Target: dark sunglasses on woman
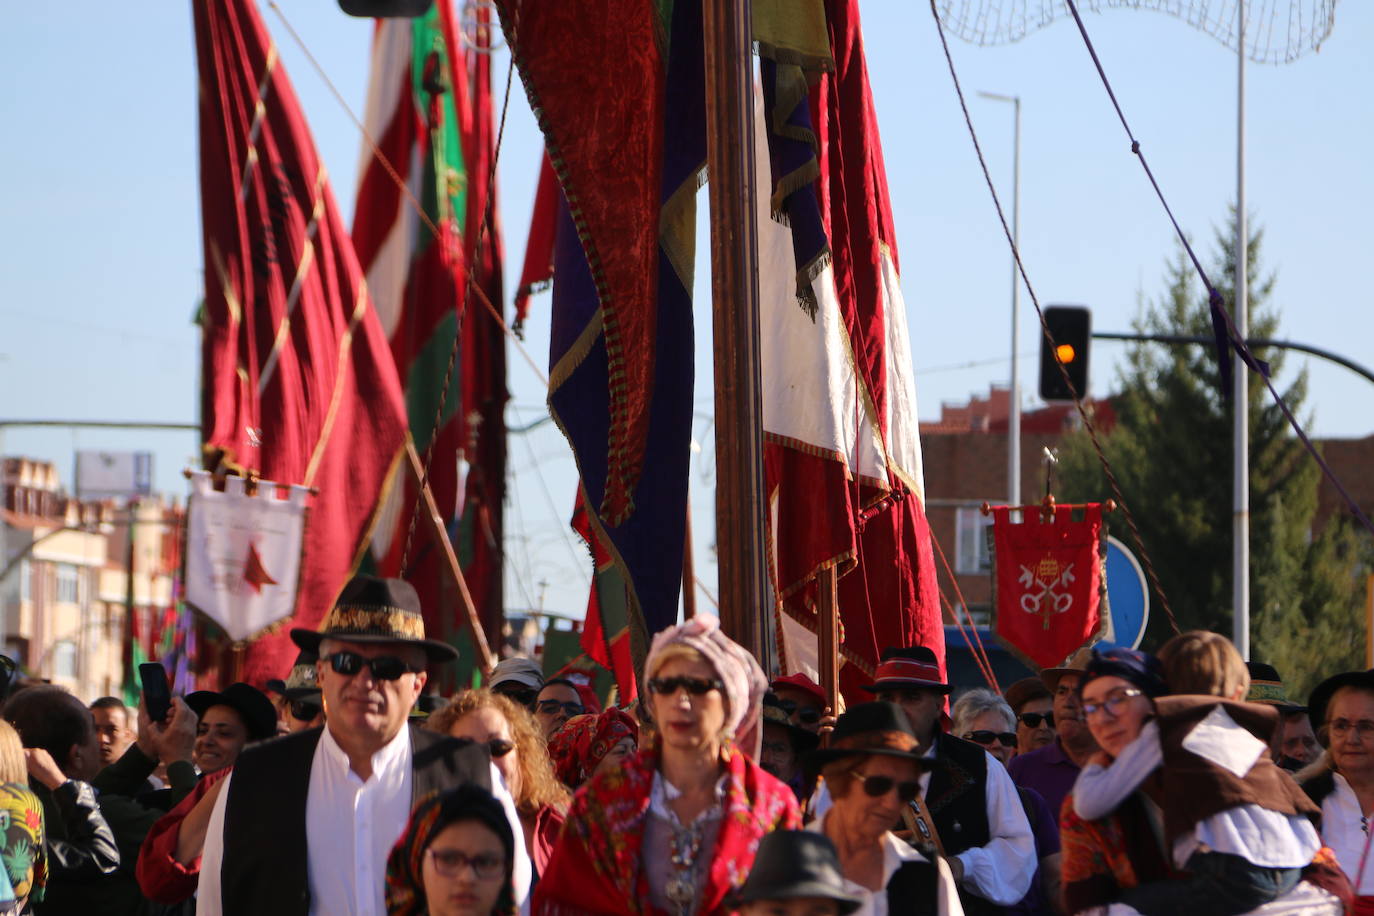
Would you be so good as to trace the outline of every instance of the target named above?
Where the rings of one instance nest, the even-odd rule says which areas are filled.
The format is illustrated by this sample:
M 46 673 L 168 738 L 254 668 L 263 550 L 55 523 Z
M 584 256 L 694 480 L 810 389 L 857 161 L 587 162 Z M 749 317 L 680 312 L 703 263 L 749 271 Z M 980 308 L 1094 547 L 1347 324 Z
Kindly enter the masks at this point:
M 486 742 L 490 754 L 492 758 L 498 758 L 503 757 L 510 753 L 515 747 L 514 743 L 510 740 L 499 738 L 493 738 Z
M 1005 747 L 1015 747 L 1017 743 L 1017 735 L 1012 732 L 1004 732 L 1000 733 L 989 730 L 976 730 L 963 734 L 963 738 L 978 744 L 988 746 L 999 740 Z
M 876 798 L 884 796 L 895 788 L 899 800 L 905 804 L 915 799 L 920 789 L 919 781 L 906 781 L 898 782 L 891 777 L 883 776 L 868 776 L 858 771 L 852 771 L 851 775 L 861 780 L 860 784 L 867 795 Z
M 374 679 L 385 681 L 395 680 L 407 673 L 416 673 L 421 670 L 410 666 L 403 659 L 393 656 L 365 657 L 350 651 L 340 651 L 320 659 L 329 663 L 333 671 L 344 676 L 354 676 L 365 666 L 369 669 Z
M 653 678 L 648 681 L 648 686 L 651 692 L 661 695 L 672 695 L 684 689 L 693 696 L 702 696 L 712 690 L 724 690 L 724 683 L 718 679 L 704 679 L 685 676 L 667 678 Z
M 1024 713 L 1017 716 L 1018 720 L 1029 728 L 1038 728 L 1042 721 L 1050 728 L 1054 728 L 1054 716 L 1052 712 L 1045 713 Z

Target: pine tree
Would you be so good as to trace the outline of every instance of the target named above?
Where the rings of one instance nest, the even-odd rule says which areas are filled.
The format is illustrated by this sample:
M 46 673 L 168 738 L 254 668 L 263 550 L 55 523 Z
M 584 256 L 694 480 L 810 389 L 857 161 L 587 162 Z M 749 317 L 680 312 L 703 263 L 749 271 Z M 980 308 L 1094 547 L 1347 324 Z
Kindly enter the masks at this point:
M 1215 352 L 1210 346 L 1133 344 L 1113 401 L 1117 425 L 1100 438 L 1181 630 L 1212 629 L 1229 635 L 1232 628 L 1232 403 L 1221 394 Z M 1249 387 L 1251 595 L 1252 657 L 1274 664 L 1291 690 L 1302 694 L 1326 674 L 1360 666 L 1364 643 L 1362 570 L 1368 565 L 1368 543 L 1343 519 L 1336 519 L 1321 532 L 1312 531 L 1320 473 L 1259 378 L 1253 376 Z M 1146 308 L 1135 328 L 1142 333 L 1211 336 L 1211 322 L 1206 298 L 1182 248 L 1167 268 L 1165 294 Z M 1111 493 L 1086 432 L 1068 435 L 1059 455 L 1063 497 L 1076 501 L 1106 498 Z M 1278 310 L 1271 302 L 1276 276 L 1259 270 L 1263 233 L 1252 233 L 1247 267 L 1252 338 L 1274 338 L 1278 327 Z M 1209 275 L 1228 303 L 1233 301 L 1235 213 L 1226 229 L 1216 232 L 1216 255 Z M 1166 615 L 1154 599 L 1144 648 L 1156 648 L 1172 634 Z M 1288 405 L 1300 417 L 1307 386 L 1305 370 L 1279 389 Z M 1284 352 L 1267 348 L 1255 354 L 1270 363 L 1277 387 L 1283 374 Z M 1131 544 L 1122 522 L 1113 519 L 1117 536 Z

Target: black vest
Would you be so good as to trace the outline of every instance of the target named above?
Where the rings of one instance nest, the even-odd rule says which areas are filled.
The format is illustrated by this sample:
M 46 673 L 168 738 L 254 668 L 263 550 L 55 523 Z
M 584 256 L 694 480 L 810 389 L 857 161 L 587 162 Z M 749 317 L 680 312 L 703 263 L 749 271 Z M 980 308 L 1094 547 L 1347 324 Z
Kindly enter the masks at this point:
M 229 786 L 224 819 L 221 894 L 223 913 L 260 916 L 307 916 L 310 907 L 306 822 L 307 799 L 312 763 L 323 729 L 315 728 L 245 749 L 238 758 Z M 490 790 L 490 754 L 485 745 L 452 738 L 410 725 L 413 773 L 411 805 L 432 792 L 472 782 Z M 376 863 L 384 874 L 386 863 Z
M 987 753 L 981 746 L 941 732 L 936 739 L 936 754 L 937 766 L 933 769 L 925 800 L 947 856 L 954 856 L 968 849 L 987 845 L 991 837 L 988 819 L 986 793 L 987 771 Z M 961 885 L 960 897 L 967 916 L 984 916 L 1003 913 L 1004 908 L 969 893 Z
M 907 861 L 902 864 L 887 883 L 886 889 L 888 914 L 913 914 L 917 916 L 932 916 L 939 913 L 939 894 L 936 868 L 931 862 Z

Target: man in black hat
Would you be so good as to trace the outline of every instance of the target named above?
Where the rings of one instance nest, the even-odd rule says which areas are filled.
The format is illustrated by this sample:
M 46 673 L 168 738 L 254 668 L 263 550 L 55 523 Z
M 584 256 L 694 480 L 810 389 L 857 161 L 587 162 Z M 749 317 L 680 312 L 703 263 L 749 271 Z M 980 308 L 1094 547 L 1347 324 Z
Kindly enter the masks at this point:
M 1289 699 L 1280 676 L 1274 667 L 1265 663 L 1251 661 L 1246 663 L 1251 679 L 1251 685 L 1245 701 L 1274 706 L 1279 714 L 1279 724 L 1271 743 L 1271 756 L 1280 767 L 1291 772 L 1297 772 L 1316 760 L 1321 751 L 1310 720 L 1307 707 L 1293 703 Z
M 946 696 L 952 689 L 940 672 L 938 660 L 931 648 L 921 646 L 885 649 L 873 684 L 865 688 L 879 699 L 902 707 L 920 744 L 921 754 L 938 762 L 932 771 L 921 775 L 922 797 L 912 804 L 918 815 L 930 819 L 958 883 L 963 907 L 970 915 L 998 913 L 1021 900 L 1029 890 L 1037 863 L 1033 835 L 1017 791 L 1005 768 L 981 747 L 948 734 L 941 727 Z
M 517 813 L 485 745 L 444 736 L 407 723 L 408 714 L 425 686 L 427 663 L 452 661 L 457 651 L 443 642 L 426 639 L 418 594 L 403 580 L 358 576 L 347 585 L 317 631 L 296 629 L 290 635 L 300 648 L 319 652 L 317 670 L 327 716 L 324 727 L 299 732 L 244 751 L 220 793 L 208 827 L 198 898 L 198 914 L 355 914 L 385 912 L 385 864 L 392 845 L 403 834 L 414 802 L 432 792 L 471 783 L 493 792 L 505 805 L 516 836 L 523 835 Z M 523 844 L 517 844 L 514 877 L 517 901 L 528 894 L 530 866 Z

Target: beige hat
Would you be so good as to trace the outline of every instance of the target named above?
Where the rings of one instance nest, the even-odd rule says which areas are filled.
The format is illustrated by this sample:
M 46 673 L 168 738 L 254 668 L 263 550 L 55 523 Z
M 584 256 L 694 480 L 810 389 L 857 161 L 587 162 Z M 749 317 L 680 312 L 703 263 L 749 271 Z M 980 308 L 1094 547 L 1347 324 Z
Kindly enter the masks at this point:
M 1060 679 L 1067 674 L 1084 674 L 1092 657 L 1092 649 L 1086 645 L 1073 652 L 1059 667 L 1043 669 L 1040 675 L 1041 681 L 1052 693 L 1056 692 Z

